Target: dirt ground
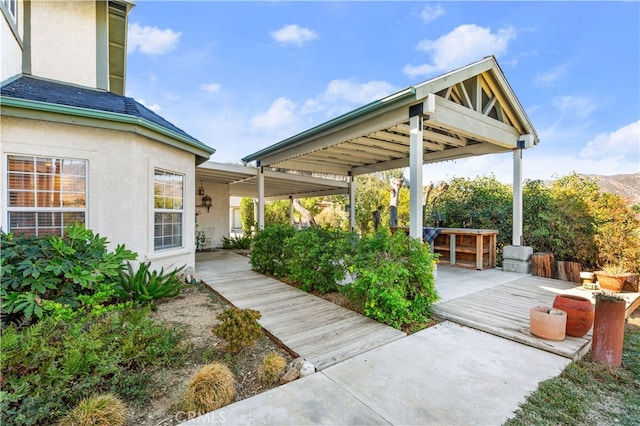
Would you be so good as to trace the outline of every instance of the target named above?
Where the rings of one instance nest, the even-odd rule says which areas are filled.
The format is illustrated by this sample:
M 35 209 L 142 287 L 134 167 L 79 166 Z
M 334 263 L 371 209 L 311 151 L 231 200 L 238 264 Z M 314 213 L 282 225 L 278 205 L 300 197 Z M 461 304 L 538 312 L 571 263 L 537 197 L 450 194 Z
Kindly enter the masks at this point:
M 205 364 L 216 361 L 224 362 L 234 374 L 236 381 L 236 402 L 273 388 L 278 385 L 264 385 L 258 378 L 259 368 L 264 357 L 267 353 L 274 351 L 280 353 L 289 363 L 292 358 L 286 351 L 266 336 L 240 354 L 232 355 L 224 350 L 225 343 L 212 332 L 212 328 L 220 322 L 215 318 L 230 305 L 200 284 L 185 287 L 180 296 L 159 304 L 157 312 L 152 313 L 154 318 L 185 330 L 191 348 L 187 362 L 183 366 L 154 372 L 155 385 L 149 405 L 142 407 L 131 407 L 128 417 L 130 425 L 165 426 L 178 424 L 192 418 L 194 414 L 183 411 L 180 406 L 183 395 L 191 378 Z

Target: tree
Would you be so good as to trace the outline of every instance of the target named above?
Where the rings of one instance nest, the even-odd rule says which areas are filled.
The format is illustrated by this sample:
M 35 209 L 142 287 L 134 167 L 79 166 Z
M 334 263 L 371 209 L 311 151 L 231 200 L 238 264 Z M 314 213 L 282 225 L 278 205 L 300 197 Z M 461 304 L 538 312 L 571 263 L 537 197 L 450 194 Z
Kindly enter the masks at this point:
M 301 215 L 302 220 L 306 222 L 311 227 L 316 227 L 317 225 L 314 216 L 309 209 L 305 208 L 301 203 L 299 199 L 293 199 L 293 206 L 296 211 Z

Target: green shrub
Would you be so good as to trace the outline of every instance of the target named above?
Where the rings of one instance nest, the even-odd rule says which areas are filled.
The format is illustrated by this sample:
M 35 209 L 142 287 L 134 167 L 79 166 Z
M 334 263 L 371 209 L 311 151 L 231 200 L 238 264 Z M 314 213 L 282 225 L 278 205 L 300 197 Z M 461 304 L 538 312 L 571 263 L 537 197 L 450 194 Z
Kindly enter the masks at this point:
M 14 324 L 5 327 L 0 344 L 0 362 L 4 381 L 0 401 L 1 416 L 5 425 L 29 425 L 52 424 L 89 394 L 112 392 L 133 403 L 141 404 L 147 401 L 151 396 L 147 390 L 151 380 L 150 368 L 183 363 L 186 358 L 187 347 L 181 344 L 183 333 L 173 328 L 155 323 L 149 316 L 149 307 L 107 313 L 99 318 L 80 316 L 71 323 L 60 322 L 48 316 L 28 327 L 19 329 Z
M 235 236 L 231 238 L 224 236 L 222 237 L 223 249 L 249 249 L 251 246 L 252 239 L 250 235 L 247 234 L 242 236 Z
M 292 226 L 276 224 L 267 226 L 262 230 L 258 232 L 254 238 L 250 261 L 253 270 L 261 273 L 273 275 L 277 277 L 282 277 L 288 275 L 288 264 L 284 249 L 286 240 L 294 236 L 297 231 Z
M 293 237 L 286 240 L 284 249 L 288 267 L 288 276 L 293 282 L 301 284 L 303 290 L 308 291 L 316 290 L 323 293 L 337 290 L 337 283 L 345 278 L 346 270 L 344 259 L 351 247 L 349 234 L 340 230 L 327 227 L 317 227 L 302 230 L 296 233 Z
M 65 416 L 58 424 L 60 426 L 124 426 L 126 423 L 126 405 L 116 396 L 112 394 L 103 394 L 84 399 Z
M 356 305 L 360 306 L 365 315 L 396 328 L 425 321 L 430 317 L 431 306 L 438 298 L 434 283 L 433 272 L 433 257 L 427 245 L 402 233 L 397 233 L 391 236 L 384 232 L 379 232 L 363 238 L 358 241 L 352 263 L 351 270 L 356 278 L 353 283 L 345 287 L 344 291 Z
M 181 293 L 182 285 L 178 275 L 185 267 L 176 268 L 165 274 L 163 268 L 159 271 L 150 271 L 150 263 L 145 262 L 138 265 L 138 270 L 134 272 L 131 263 L 127 263 L 127 267 L 125 271 L 119 271 L 119 278 L 116 284 L 116 294 L 121 299 L 145 302 L 158 299 L 175 297 Z
M 227 405 L 234 401 L 235 395 L 235 380 L 233 375 L 227 366 L 218 362 L 206 365 L 199 370 L 189 383 L 183 399 L 183 410 L 197 413 L 201 415 L 212 411 Z
M 100 284 L 109 285 L 118 275 L 127 260 L 135 260 L 137 255 L 119 244 L 114 251 L 107 251 L 107 240 L 85 228 L 83 224 L 75 224 L 66 228 L 66 238 L 55 236 L 32 237 L 1 233 L 1 243 L 2 249 L 0 255 L 2 313 L 7 321 L 19 321 L 23 318 L 41 318 L 47 313 L 43 307 L 46 300 L 69 306 L 72 310 L 81 307 L 83 302 L 77 296 L 93 294 Z M 101 290 L 106 291 L 103 285 Z
M 222 322 L 212 329 L 213 333 L 227 343 L 227 350 L 232 353 L 237 353 L 256 342 L 263 334 L 262 329 L 257 320 L 262 316 L 258 311 L 250 309 L 239 309 L 233 306 L 217 316 L 217 319 Z

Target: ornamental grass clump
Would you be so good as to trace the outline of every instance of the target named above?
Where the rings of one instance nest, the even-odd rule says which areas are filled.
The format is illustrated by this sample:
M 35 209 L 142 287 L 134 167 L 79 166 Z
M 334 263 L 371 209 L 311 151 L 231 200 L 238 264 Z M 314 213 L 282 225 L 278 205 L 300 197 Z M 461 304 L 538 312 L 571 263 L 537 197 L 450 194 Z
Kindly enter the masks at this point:
M 183 409 L 188 412 L 194 412 L 202 414 L 218 409 L 229 404 L 235 400 L 235 380 L 233 375 L 227 366 L 221 363 L 214 362 L 201 368 L 192 379 L 188 386 L 183 399 Z
M 83 399 L 59 422 L 59 426 L 124 426 L 126 423 L 126 406 L 118 396 L 111 394 L 103 394 Z
M 260 365 L 259 377 L 261 381 L 266 384 L 273 384 L 277 382 L 283 374 L 287 364 L 285 358 L 275 352 L 269 352 L 263 359 L 261 366 Z

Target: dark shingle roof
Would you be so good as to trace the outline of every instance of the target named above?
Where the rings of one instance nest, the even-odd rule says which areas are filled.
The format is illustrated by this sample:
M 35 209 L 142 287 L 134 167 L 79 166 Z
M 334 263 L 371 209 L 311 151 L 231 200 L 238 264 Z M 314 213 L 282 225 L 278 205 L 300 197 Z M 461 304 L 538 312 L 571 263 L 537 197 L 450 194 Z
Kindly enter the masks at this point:
M 201 144 L 199 141 L 132 98 L 118 95 L 110 92 L 79 87 L 35 78 L 23 76 L 1 87 L 1 96 L 48 103 L 122 114 L 143 119 Z

